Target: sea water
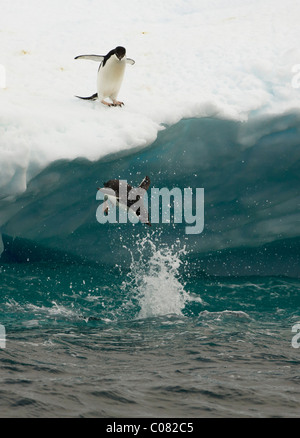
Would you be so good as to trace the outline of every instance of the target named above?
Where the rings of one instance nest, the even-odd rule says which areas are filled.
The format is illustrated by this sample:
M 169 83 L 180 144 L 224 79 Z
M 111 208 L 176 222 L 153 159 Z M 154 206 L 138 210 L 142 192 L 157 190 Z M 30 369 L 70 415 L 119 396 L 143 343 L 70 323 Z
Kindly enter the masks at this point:
M 299 320 L 299 280 L 290 278 L 258 277 L 215 278 L 191 275 L 185 247 L 178 242 L 168 246 L 160 243 L 159 233 L 148 231 L 146 237 L 138 238 L 129 249 L 131 264 L 127 271 L 118 266 L 109 269 L 92 264 L 30 263 L 1 264 L 0 324 L 6 328 L 6 348 L 0 349 L 1 384 L 0 416 L 19 417 L 269 417 L 299 417 L 299 377 L 300 349 L 294 348 L 292 328 Z

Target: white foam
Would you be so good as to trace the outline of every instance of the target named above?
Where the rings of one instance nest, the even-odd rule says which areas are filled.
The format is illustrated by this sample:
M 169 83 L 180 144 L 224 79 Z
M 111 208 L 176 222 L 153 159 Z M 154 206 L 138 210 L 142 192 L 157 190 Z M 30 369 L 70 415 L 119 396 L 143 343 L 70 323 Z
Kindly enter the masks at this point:
M 245 120 L 252 114 L 280 113 L 292 108 L 299 108 L 299 89 L 293 87 L 293 66 L 300 63 L 300 29 L 298 21 L 300 14 L 300 4 L 292 0 L 253 0 L 247 3 L 242 0 L 166 0 L 162 1 L 134 0 L 127 2 L 120 0 L 66 0 L 62 3 L 58 0 L 12 0 L 1 5 L 0 32 L 0 63 L 6 72 L 5 88 L 0 88 L 0 187 L 2 196 L 23 192 L 29 180 L 50 162 L 62 158 L 71 159 L 82 157 L 94 160 L 113 152 L 146 145 L 152 142 L 163 124 L 173 124 L 185 117 L 221 117 Z M 105 108 L 102 104 L 77 100 L 74 95 L 90 95 L 96 91 L 97 64 L 91 61 L 73 61 L 76 55 L 88 53 L 104 54 L 117 45 L 125 45 L 128 56 L 136 60 L 135 66 L 128 66 L 119 98 L 125 102 L 125 108 Z
M 193 300 L 184 288 L 185 284 L 180 276 L 179 269 L 183 262 L 183 258 L 186 253 L 185 248 L 180 248 L 180 243 L 176 242 L 170 246 L 159 242 L 159 236 L 152 233 L 141 239 L 136 241 L 134 249 L 130 251 L 132 260 L 129 273 L 127 278 L 123 285 L 123 289 L 127 291 L 138 304 L 139 310 L 138 318 L 144 318 L 155 317 L 165 315 L 172 315 L 183 316 L 183 311 L 188 301 Z

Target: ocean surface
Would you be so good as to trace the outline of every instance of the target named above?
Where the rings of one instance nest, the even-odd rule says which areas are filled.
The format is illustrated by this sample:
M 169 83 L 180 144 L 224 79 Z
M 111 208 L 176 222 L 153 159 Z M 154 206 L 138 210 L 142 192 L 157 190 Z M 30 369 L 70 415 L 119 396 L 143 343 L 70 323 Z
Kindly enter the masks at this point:
M 160 266 L 156 264 L 158 254 L 143 273 L 138 266 L 138 276 L 85 266 L 34 264 L 23 265 L 14 264 L 1 266 L 1 322 L 6 328 L 6 349 L 0 350 L 1 381 L 0 417 L 225 417 L 299 417 L 300 381 L 299 374 L 300 350 L 292 348 L 292 327 L 299 319 L 299 280 L 273 277 L 261 278 L 209 279 L 189 278 L 185 284 L 184 276 L 178 276 L 168 270 L 169 254 L 166 259 L 159 254 Z
M 16 199 L 0 199 L 1 214 L 2 252 L 0 268 L 0 322 L 6 333 L 5 348 L 0 348 L 0 417 L 194 417 L 298 417 L 300 402 L 300 350 L 292 329 L 300 321 L 299 214 L 299 115 L 291 113 L 280 117 L 242 123 L 210 119 L 187 119 L 162 131 L 156 142 L 145 149 L 110 156 L 96 162 L 80 159 L 72 161 L 61 160 L 50 165 L 29 182 L 27 190 Z M 149 228 L 142 224 L 102 225 L 96 221 L 97 187 L 111 177 L 126 179 L 132 185 L 138 184 L 147 174 L 155 187 L 200 187 L 205 189 L 205 228 L 200 235 L 186 235 L 184 224 L 156 224 Z

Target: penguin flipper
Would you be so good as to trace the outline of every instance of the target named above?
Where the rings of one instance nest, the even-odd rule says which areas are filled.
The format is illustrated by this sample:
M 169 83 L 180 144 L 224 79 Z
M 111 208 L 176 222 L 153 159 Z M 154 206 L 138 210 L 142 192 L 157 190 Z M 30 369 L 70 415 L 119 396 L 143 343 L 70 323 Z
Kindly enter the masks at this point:
M 96 100 L 98 97 L 98 93 L 93 94 L 92 96 L 88 97 L 84 97 L 76 96 L 77 98 L 85 100 Z
M 132 65 L 136 64 L 135 63 L 135 61 L 134 60 L 130 58 L 126 58 L 126 63 Z
M 149 177 L 147 175 L 143 180 L 139 186 L 141 188 L 145 190 L 148 190 L 150 186 L 150 184 L 151 182 Z
M 92 60 L 98 62 L 102 62 L 104 60 L 104 56 L 98 55 L 81 55 L 77 56 L 73 59 L 85 59 Z

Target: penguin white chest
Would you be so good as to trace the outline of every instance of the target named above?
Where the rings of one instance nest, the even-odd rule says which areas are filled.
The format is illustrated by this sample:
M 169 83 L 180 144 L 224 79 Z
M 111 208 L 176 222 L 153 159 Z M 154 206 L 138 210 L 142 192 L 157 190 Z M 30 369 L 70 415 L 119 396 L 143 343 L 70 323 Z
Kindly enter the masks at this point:
M 98 87 L 98 98 L 103 99 L 109 97 L 113 99 L 116 99 L 122 83 L 124 75 L 126 63 L 126 60 L 124 59 L 120 61 L 114 56 L 113 56 L 105 62 L 105 66 L 101 65 L 98 74 L 97 89 Z

